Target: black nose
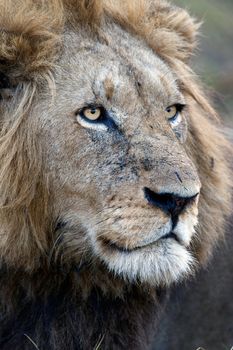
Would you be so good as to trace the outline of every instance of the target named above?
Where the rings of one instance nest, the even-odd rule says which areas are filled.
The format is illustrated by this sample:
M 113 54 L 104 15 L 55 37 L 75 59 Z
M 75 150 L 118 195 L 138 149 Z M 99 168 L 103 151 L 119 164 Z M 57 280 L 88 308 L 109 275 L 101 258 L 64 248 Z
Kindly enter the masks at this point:
M 191 197 L 184 197 L 178 196 L 172 193 L 159 193 L 159 194 L 153 191 L 148 188 L 144 188 L 144 193 L 145 197 L 149 204 L 159 208 L 166 213 L 172 214 L 171 215 L 173 220 L 177 220 L 178 217 L 188 204 L 193 202 L 197 196 L 198 194 L 195 195 Z

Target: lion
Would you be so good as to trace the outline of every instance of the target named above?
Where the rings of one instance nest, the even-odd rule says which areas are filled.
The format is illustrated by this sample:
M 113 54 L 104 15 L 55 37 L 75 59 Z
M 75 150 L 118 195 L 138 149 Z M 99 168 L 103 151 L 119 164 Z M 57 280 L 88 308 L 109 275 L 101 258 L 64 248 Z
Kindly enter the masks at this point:
M 208 262 L 217 243 L 223 239 L 226 221 L 231 212 L 231 172 L 228 160 L 231 148 L 222 131 L 221 124 L 202 87 L 189 65 L 189 60 L 196 46 L 199 23 L 185 11 L 163 0 L 49 0 L 0 0 L 0 111 L 1 115 L 0 144 L 0 248 L 1 276 L 0 299 L 0 349 L 151 349 L 154 339 L 159 339 L 158 325 L 164 314 L 172 291 L 184 286 L 181 282 L 190 278 Z M 158 350 L 166 347 L 154 343 Z

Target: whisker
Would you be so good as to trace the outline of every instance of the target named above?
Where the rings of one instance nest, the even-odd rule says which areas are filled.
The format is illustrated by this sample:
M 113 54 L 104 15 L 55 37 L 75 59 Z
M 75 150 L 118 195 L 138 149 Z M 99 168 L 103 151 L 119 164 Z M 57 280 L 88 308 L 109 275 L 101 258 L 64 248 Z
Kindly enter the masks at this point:
M 32 343 L 32 345 L 38 350 L 39 350 L 39 349 L 35 342 L 26 334 L 23 335 Z

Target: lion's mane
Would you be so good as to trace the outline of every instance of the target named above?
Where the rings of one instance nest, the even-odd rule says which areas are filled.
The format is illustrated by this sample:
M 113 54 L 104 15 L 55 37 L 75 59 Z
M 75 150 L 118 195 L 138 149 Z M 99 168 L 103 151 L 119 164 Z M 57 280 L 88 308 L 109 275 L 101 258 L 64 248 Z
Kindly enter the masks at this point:
M 181 82 L 180 89 L 185 96 L 190 107 L 190 121 L 186 151 L 197 167 L 202 185 L 199 207 L 199 222 L 197 238 L 192 244 L 198 260 L 204 264 L 212 252 L 214 246 L 224 235 L 225 222 L 230 210 L 231 190 L 230 172 L 227 157 L 231 149 L 222 132 L 222 128 L 215 111 L 208 100 L 200 83 L 188 64 L 191 55 L 197 43 L 197 35 L 199 24 L 184 11 L 164 1 L 140 0 L 135 1 L 73 0 L 37 0 L 0 0 L 0 71 L 9 81 L 10 87 L 16 90 L 17 94 L 10 107 L 0 106 L 0 263 L 4 271 L 17 268 L 32 273 L 38 270 L 42 259 L 46 259 L 48 251 L 48 235 L 54 228 L 50 220 L 52 201 L 50 197 L 50 184 L 43 171 L 43 151 L 40 142 L 40 136 L 33 133 L 35 127 L 32 115 L 33 104 L 39 93 L 44 89 L 54 95 L 54 86 L 53 69 L 63 50 L 63 29 L 84 27 L 95 37 L 105 41 L 104 33 L 100 30 L 102 21 L 114 21 L 131 33 L 140 37 L 175 71 Z

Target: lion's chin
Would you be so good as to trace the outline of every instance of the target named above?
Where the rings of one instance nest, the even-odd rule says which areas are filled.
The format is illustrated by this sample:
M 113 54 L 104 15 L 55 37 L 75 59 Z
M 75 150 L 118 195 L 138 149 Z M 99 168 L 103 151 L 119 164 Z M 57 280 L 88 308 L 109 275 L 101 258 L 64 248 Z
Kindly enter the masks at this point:
M 119 249 L 115 246 L 106 242 L 102 244 L 96 242 L 94 250 L 96 254 L 112 273 L 122 277 L 127 281 L 131 282 L 144 283 L 150 284 L 156 286 L 168 286 L 175 282 L 177 282 L 194 272 L 195 268 L 196 262 L 190 251 L 171 236 L 164 240 L 160 240 L 152 244 L 132 250 L 123 249 Z

